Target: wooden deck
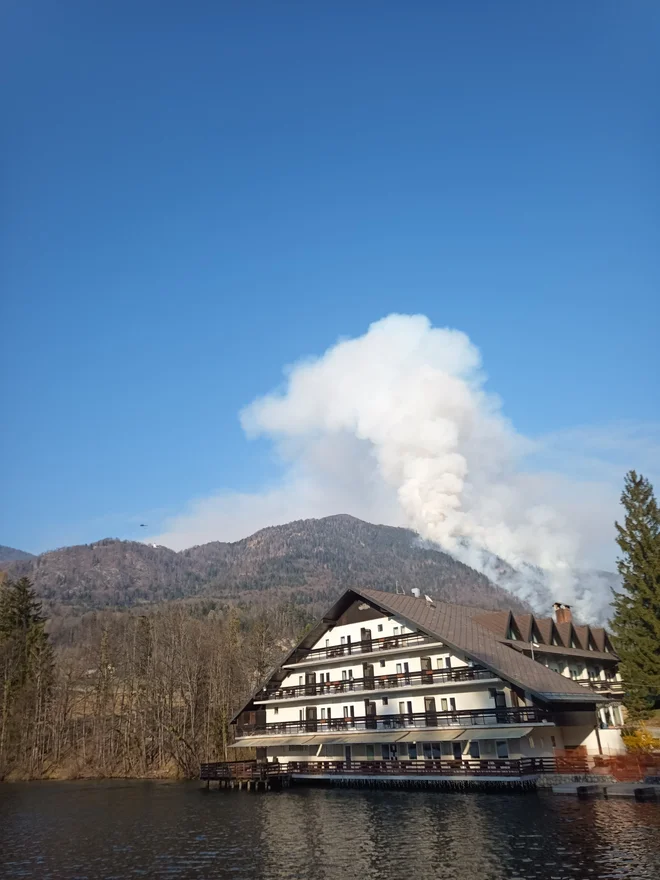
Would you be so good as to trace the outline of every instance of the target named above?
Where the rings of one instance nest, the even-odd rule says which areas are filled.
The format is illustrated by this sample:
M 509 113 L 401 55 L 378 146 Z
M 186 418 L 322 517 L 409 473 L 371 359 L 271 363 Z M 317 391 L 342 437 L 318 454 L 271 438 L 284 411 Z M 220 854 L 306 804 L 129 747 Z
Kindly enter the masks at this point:
M 256 761 L 238 761 L 236 762 L 221 762 L 205 763 L 200 765 L 200 779 L 206 782 L 209 789 L 211 781 L 218 781 L 218 788 L 242 789 L 258 791 L 265 791 L 289 787 L 291 779 L 291 774 L 286 764 L 260 763 Z
M 476 784 L 533 787 L 539 775 L 558 771 L 553 758 L 524 758 L 520 759 L 462 760 L 373 761 L 294 761 L 286 763 L 262 763 L 255 761 L 207 763 L 200 766 L 200 778 L 210 787 L 211 781 L 217 781 L 219 788 L 233 788 L 253 790 L 267 790 L 285 788 L 293 782 L 354 785 L 387 785 L 417 787 L 472 787 Z

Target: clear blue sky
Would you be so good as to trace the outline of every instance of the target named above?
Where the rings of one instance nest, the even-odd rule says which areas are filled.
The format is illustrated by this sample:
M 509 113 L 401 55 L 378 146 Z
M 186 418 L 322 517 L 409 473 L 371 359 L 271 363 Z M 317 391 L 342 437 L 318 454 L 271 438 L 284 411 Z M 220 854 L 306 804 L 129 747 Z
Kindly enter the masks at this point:
M 155 528 L 159 518 L 218 488 L 252 489 L 276 472 L 267 442 L 246 442 L 237 418 L 238 409 L 279 382 L 283 365 L 366 329 L 369 323 L 393 311 L 427 314 L 434 324 L 462 328 L 481 349 L 490 382 L 519 431 L 534 435 L 567 427 L 658 417 L 659 133 L 658 109 L 660 8 L 656 0 L 621 2 L 253 2 L 30 2 L 3 3 L 0 61 L 4 91 L 2 138 L 4 166 L 0 247 L 2 298 L 2 454 L 0 542 L 33 551 L 109 535 L 136 536 L 143 516 Z

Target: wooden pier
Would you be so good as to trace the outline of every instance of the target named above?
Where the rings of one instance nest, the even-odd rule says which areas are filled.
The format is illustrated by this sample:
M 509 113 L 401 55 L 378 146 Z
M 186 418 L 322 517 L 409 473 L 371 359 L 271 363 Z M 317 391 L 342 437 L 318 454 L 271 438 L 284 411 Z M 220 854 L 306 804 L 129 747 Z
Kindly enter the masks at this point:
M 219 762 L 200 764 L 200 779 L 206 782 L 206 788 L 210 789 L 212 781 L 217 781 L 219 789 L 231 789 L 253 791 L 268 791 L 288 788 L 291 782 L 291 775 L 288 771 L 286 765 L 259 763 L 255 761 L 239 761 L 235 762 Z

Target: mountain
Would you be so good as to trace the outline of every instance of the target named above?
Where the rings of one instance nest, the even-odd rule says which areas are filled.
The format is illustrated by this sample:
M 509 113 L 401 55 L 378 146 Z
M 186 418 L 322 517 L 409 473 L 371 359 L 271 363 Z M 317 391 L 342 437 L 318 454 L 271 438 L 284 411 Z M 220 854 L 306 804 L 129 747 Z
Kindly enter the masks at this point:
M 34 559 L 35 557 L 31 554 L 21 550 L 6 546 L 0 544 L 0 569 L 5 568 L 11 563 L 17 561 Z
M 161 546 L 109 539 L 86 545 L 67 547 L 11 564 L 8 574 L 12 577 L 27 575 L 32 579 L 39 595 L 49 603 L 87 608 L 119 607 L 157 601 L 194 597 L 212 597 L 239 600 L 289 599 L 304 603 L 326 604 L 350 585 L 388 590 L 417 588 L 441 600 L 476 605 L 491 609 L 510 607 L 525 611 L 524 605 L 482 575 L 443 552 L 424 543 L 411 530 L 371 524 L 344 514 L 320 519 L 302 520 L 264 529 L 234 543 L 213 542 L 177 552 Z

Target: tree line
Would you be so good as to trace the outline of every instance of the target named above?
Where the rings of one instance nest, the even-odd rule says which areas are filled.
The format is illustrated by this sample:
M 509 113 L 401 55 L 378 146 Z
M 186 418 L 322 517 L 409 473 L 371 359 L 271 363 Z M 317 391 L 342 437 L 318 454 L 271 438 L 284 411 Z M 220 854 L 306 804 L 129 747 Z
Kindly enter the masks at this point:
M 142 614 L 134 611 L 90 613 L 66 630 L 58 620 L 53 637 L 47 636 L 44 616 L 27 577 L 3 585 L 0 602 L 0 672 L 2 683 L 0 730 L 0 778 L 19 778 L 99 776 L 195 776 L 201 761 L 230 759 L 230 719 L 236 710 L 283 654 L 301 636 L 307 622 L 303 613 L 289 605 L 265 608 L 207 610 L 204 606 L 169 603 Z

